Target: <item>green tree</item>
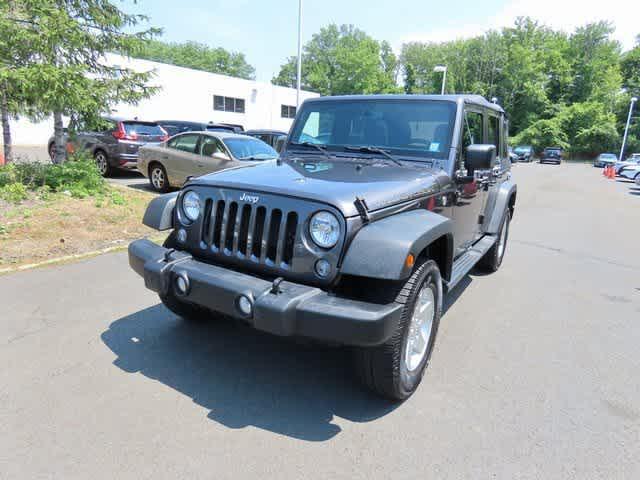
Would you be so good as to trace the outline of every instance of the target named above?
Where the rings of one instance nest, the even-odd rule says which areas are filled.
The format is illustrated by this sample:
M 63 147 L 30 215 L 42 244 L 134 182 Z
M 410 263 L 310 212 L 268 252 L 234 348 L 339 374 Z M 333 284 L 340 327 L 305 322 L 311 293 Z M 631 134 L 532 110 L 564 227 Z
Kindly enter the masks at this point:
M 569 38 L 569 50 L 568 55 L 572 62 L 573 78 L 572 93 L 569 100 L 573 103 L 595 100 L 605 103 L 611 112 L 613 108 L 613 102 L 618 91 L 622 80 L 619 69 L 620 53 L 620 46 L 618 42 L 610 38 L 614 30 L 610 23 L 602 21 L 602 22 L 591 23 L 577 29 Z
M 275 85 L 292 88 L 297 88 L 297 56 L 287 57 L 287 61 L 280 67 L 280 70 L 277 75 L 272 78 L 271 83 Z M 313 88 L 309 85 L 306 73 L 307 71 L 304 63 L 307 58 L 303 53 L 303 66 L 301 80 L 301 88 L 305 90 L 313 90 Z
M 19 18 L 8 18 L 8 22 L 0 24 L 2 28 L 13 22 L 21 40 L 28 45 L 29 56 L 19 63 L 8 67 L 13 70 L 12 76 L 21 80 L 24 97 L 30 100 L 29 110 L 33 116 L 44 116 L 53 113 L 56 151 L 55 162 L 62 162 L 66 157 L 62 119 L 63 115 L 73 118 L 80 116 L 87 118 L 96 118 L 100 113 L 108 112 L 115 103 L 125 102 L 134 103 L 156 91 L 146 85 L 151 75 L 109 65 L 105 54 L 113 52 L 131 56 L 138 52 L 148 40 L 158 33 L 157 28 L 134 33 L 126 33 L 135 28 L 144 17 L 123 13 L 111 0 L 12 0 L 20 14 Z
M 604 104 L 595 101 L 576 103 L 562 109 L 556 117 L 566 135 L 571 154 L 593 156 L 603 151 L 610 151 L 617 148 L 620 136 L 616 129 L 616 118 L 614 113 L 609 112 Z
M 387 42 L 379 42 L 351 25 L 338 26 L 333 24 L 323 28 L 303 47 L 303 71 L 301 82 L 304 88 L 326 95 L 365 93 L 386 93 L 398 91 L 398 87 L 395 80 L 398 71 L 397 60 Z M 290 57 L 272 80 L 275 85 L 290 86 L 295 85 L 295 71 L 296 57 Z
M 19 5 L 13 0 L 0 3 L 0 114 L 3 133 L 3 144 L 5 161 L 10 163 L 13 159 L 12 142 L 10 123 L 10 118 L 26 112 L 28 108 L 28 99 L 20 68 L 28 63 L 32 47 L 30 38 L 25 35 L 22 26 L 23 14 Z
M 404 90 L 406 94 L 410 94 L 415 92 L 416 84 L 416 78 L 415 69 L 411 63 L 406 63 L 404 66 Z
M 623 54 L 620 65 L 623 83 L 624 88 L 631 94 L 636 96 L 640 95 L 640 34 L 636 38 L 636 46 L 632 49 L 624 54 Z
M 247 62 L 244 53 L 230 52 L 222 48 L 213 48 L 201 43 L 191 41 L 183 43 L 170 43 L 154 40 L 147 43 L 135 56 L 139 58 L 199 70 L 247 79 L 255 79 L 255 69 Z
M 542 149 L 548 146 L 557 146 L 568 149 L 569 145 L 567 136 L 563 130 L 561 123 L 556 117 L 551 119 L 542 119 L 536 121 L 516 135 L 512 140 L 513 144 L 531 145 L 537 153 L 541 153 Z

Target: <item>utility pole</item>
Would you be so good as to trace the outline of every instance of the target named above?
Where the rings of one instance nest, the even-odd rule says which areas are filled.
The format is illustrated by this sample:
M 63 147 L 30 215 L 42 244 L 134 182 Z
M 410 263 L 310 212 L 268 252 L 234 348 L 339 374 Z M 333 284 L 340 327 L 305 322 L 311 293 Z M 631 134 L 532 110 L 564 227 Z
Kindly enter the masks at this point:
M 299 0 L 298 30 L 298 42 L 297 65 L 297 89 L 296 106 L 296 110 L 299 108 L 300 104 L 301 78 L 302 62 L 302 0 Z
M 623 137 L 623 138 L 619 159 L 621 161 L 623 161 L 623 156 L 626 143 L 627 136 L 633 109 L 635 102 L 637 102 L 638 98 L 636 97 L 632 97 L 631 100 L 628 116 Z
M 447 66 L 443 65 L 436 65 L 433 71 L 437 73 L 443 73 L 443 75 L 441 87 L 441 95 L 444 95 L 445 89 L 447 70 Z

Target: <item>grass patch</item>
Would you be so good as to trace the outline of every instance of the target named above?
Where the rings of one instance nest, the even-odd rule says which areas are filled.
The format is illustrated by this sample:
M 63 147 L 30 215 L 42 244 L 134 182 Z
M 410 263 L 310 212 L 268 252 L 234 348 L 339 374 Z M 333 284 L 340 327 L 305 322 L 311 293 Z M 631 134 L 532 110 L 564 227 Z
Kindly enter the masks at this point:
M 52 193 L 62 192 L 75 198 L 82 198 L 93 197 L 109 193 L 109 186 L 105 180 L 98 171 L 94 161 L 82 152 L 70 156 L 69 160 L 60 165 L 36 162 L 16 162 L 0 167 L 0 198 L 7 202 L 16 204 L 28 199 L 28 192 L 36 192 L 41 198 L 45 198 Z
M 148 202 L 153 198 L 153 194 L 124 187 L 106 185 L 104 190 L 93 195 L 82 196 L 74 195 L 68 188 L 60 191 L 49 190 L 44 197 L 39 189 L 27 190 L 27 197 L 17 204 L 0 199 L 0 267 L 10 267 L 41 262 L 55 258 L 80 254 L 125 244 L 130 240 L 158 233 L 142 224 L 141 221 Z

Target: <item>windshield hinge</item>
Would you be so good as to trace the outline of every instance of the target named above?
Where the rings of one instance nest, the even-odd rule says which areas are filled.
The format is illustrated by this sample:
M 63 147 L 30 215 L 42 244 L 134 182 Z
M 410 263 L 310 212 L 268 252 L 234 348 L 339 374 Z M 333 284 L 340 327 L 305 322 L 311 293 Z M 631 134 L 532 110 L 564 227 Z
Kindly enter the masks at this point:
M 354 204 L 360 216 L 365 223 L 369 222 L 370 220 L 368 208 L 364 199 L 360 198 L 361 197 L 356 197 Z

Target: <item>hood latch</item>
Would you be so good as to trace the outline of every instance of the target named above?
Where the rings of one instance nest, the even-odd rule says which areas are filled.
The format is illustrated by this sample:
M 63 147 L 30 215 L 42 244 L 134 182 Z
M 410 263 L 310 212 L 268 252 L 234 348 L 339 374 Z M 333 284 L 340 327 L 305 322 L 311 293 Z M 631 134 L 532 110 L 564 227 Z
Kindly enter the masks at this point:
M 359 197 L 356 197 L 354 204 L 358 212 L 364 223 L 368 223 L 370 221 L 369 210 L 365 200 Z

